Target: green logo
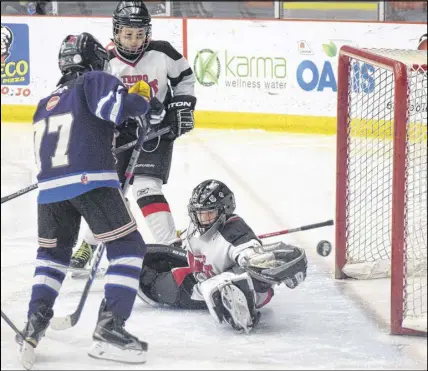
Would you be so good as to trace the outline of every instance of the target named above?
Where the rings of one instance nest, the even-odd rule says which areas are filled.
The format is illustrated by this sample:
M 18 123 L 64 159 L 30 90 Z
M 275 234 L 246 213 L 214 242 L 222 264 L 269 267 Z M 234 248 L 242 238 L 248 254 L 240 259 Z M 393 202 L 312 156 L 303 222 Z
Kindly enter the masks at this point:
M 227 50 L 221 51 L 214 51 L 210 49 L 204 49 L 196 53 L 193 66 L 195 76 L 198 82 L 205 87 L 209 87 L 219 83 L 220 74 L 222 74 L 222 83 L 226 88 L 253 89 L 286 89 L 287 63 L 285 57 L 272 57 L 260 55 L 254 56 L 238 55 Z
M 331 40 L 329 44 L 322 44 L 322 48 L 325 54 L 329 57 L 335 57 L 337 54 L 337 48 L 335 44 L 334 44 Z
M 217 55 L 219 53 L 209 49 L 204 49 L 196 53 L 197 54 L 194 61 L 194 71 L 196 78 L 201 85 L 208 87 L 218 83 L 218 81 L 220 74 L 220 61 Z

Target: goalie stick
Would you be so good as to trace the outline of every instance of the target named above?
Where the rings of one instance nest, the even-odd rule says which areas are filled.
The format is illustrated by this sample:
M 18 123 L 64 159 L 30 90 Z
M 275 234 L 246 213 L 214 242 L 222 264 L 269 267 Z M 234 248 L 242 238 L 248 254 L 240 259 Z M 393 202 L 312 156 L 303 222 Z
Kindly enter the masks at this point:
M 56 317 L 52 318 L 50 325 L 54 330 L 64 330 L 75 326 L 79 319 L 83 310 L 87 298 L 103 254 L 106 247 L 104 243 L 101 243 L 97 251 L 93 265 L 86 283 L 77 308 L 74 312 L 64 317 Z M 144 142 L 145 142 L 168 133 L 171 129 L 168 127 L 159 130 L 159 131 L 143 136 L 139 137 L 132 153 L 131 158 L 125 173 L 125 182 L 123 186 L 123 193 L 125 196 L 129 188 L 131 179 Z

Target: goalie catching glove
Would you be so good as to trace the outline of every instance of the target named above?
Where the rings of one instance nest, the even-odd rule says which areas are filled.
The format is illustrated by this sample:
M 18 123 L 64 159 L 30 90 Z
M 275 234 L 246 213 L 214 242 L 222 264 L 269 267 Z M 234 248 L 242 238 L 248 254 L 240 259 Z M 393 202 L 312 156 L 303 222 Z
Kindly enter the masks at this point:
M 174 140 L 178 137 L 191 131 L 194 127 L 194 119 L 193 112 L 195 108 L 196 103 L 196 99 L 194 96 L 186 95 L 179 95 L 172 98 L 172 101 L 168 104 L 166 117 L 165 120 L 165 124 L 171 128 L 170 139 Z
M 260 281 L 272 284 L 279 284 L 284 282 L 287 287 L 293 289 L 306 279 L 307 267 L 307 259 L 304 249 L 278 242 L 278 243 L 255 247 L 238 256 L 238 264 L 242 267 L 254 278 Z

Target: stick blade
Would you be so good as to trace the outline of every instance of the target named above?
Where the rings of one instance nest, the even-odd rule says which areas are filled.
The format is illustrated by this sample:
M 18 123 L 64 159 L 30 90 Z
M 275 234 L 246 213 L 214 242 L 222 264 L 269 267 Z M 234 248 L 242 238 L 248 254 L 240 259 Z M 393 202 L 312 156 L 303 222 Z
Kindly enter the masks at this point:
M 35 362 L 36 358 L 34 348 L 31 344 L 24 340 L 22 340 L 22 345 L 18 345 L 19 355 L 19 359 L 22 366 L 27 370 L 31 370 Z
M 72 327 L 73 327 L 71 314 L 64 317 L 55 317 L 51 319 L 50 323 L 50 327 L 56 331 L 60 331 L 68 329 Z

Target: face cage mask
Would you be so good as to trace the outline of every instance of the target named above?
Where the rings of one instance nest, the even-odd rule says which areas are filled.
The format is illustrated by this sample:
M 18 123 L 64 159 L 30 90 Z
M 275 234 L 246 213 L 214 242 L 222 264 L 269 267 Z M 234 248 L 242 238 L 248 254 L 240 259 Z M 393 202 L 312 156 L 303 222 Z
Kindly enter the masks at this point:
M 189 215 L 192 222 L 200 233 L 202 235 L 212 228 L 215 223 L 224 215 L 224 210 L 216 207 L 210 208 L 206 208 L 198 209 L 193 207 L 189 205 L 188 209 L 189 211 Z M 213 211 L 217 211 L 217 216 L 212 220 L 209 223 L 203 224 L 200 222 L 197 214 L 199 212 L 205 212 Z
M 81 56 L 78 52 L 77 54 L 71 54 L 62 58 L 59 63 L 60 64 L 60 68 L 63 74 L 67 73 L 71 71 L 81 74 L 87 71 L 93 71 L 94 69 L 92 65 L 81 64 L 83 60 Z M 100 70 L 110 74 L 111 74 L 111 68 L 108 60 L 104 60 L 103 64 L 103 68 Z
M 152 32 L 152 25 L 137 26 L 133 26 L 128 24 L 122 24 L 118 22 L 114 24 L 113 33 L 114 37 L 113 41 L 118 51 L 126 57 L 127 56 L 132 57 L 130 58 L 135 58 L 141 55 L 148 47 L 151 40 Z M 144 29 L 145 34 L 143 43 L 138 49 L 134 49 L 128 48 L 122 45 L 120 41 L 120 30 L 125 27 L 135 29 Z

